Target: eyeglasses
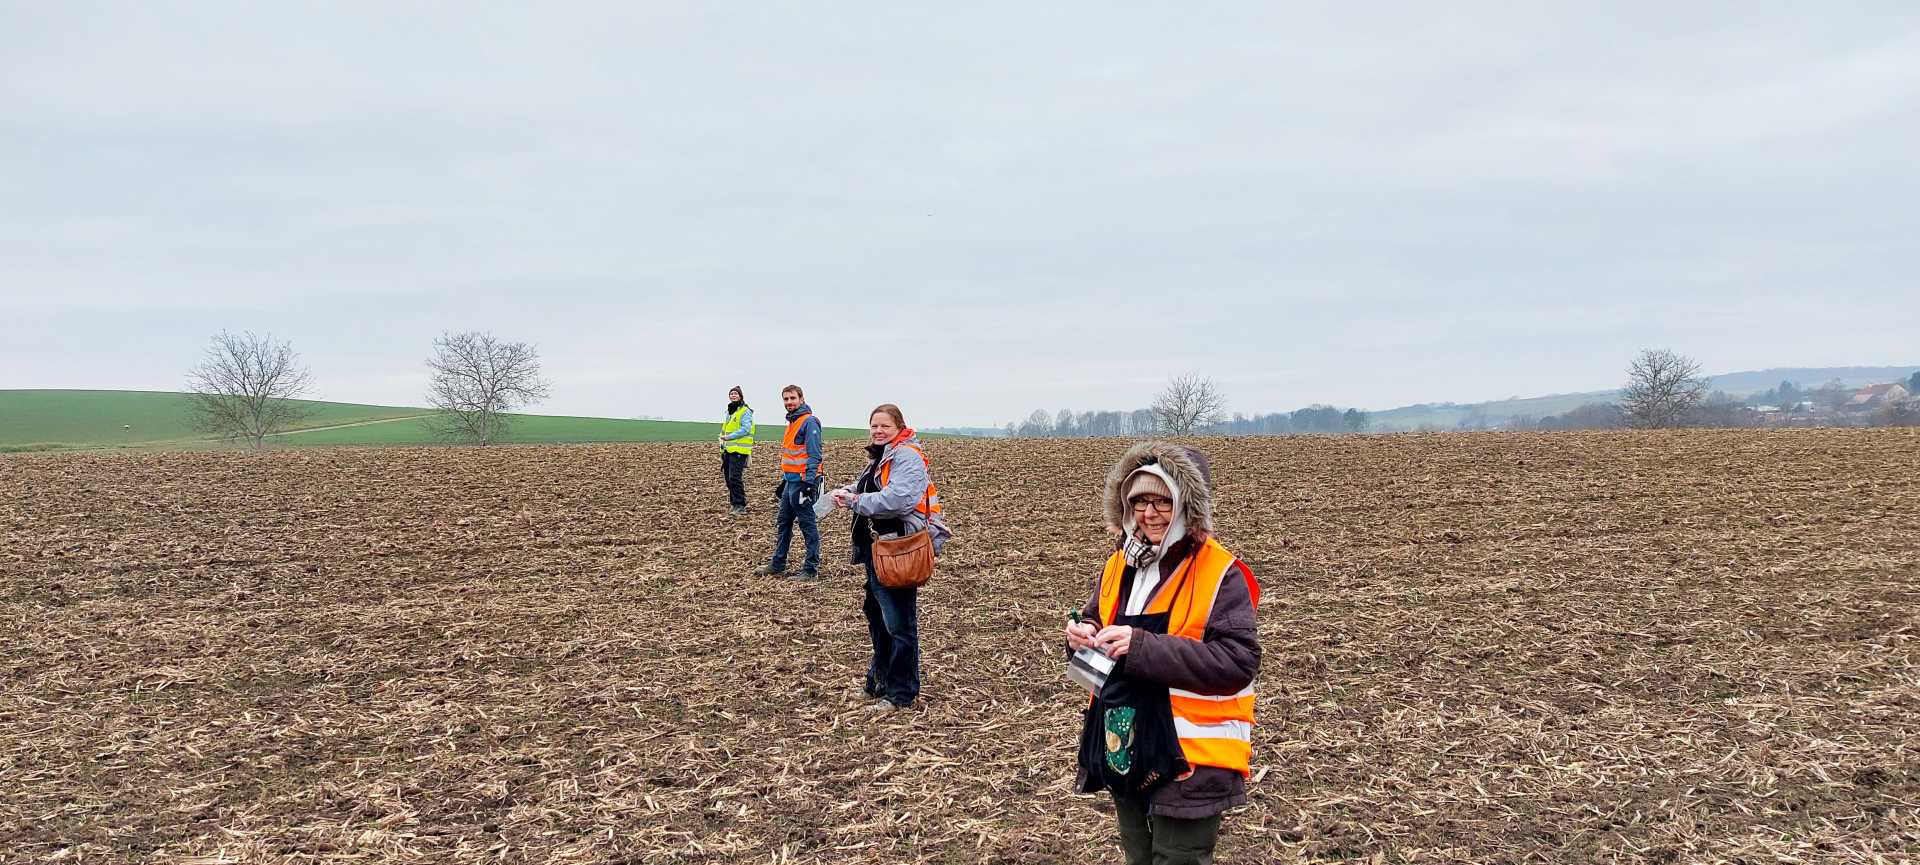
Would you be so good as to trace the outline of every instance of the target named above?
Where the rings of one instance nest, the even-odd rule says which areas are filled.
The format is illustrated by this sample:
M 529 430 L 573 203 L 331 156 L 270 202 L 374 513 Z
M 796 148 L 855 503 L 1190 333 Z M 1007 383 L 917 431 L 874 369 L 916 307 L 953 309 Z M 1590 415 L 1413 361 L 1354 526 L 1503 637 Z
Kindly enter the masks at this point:
M 1163 514 L 1172 512 L 1173 506 L 1173 501 L 1165 498 L 1151 497 L 1134 498 L 1130 503 L 1133 509 L 1137 511 L 1143 511 L 1150 508 Z

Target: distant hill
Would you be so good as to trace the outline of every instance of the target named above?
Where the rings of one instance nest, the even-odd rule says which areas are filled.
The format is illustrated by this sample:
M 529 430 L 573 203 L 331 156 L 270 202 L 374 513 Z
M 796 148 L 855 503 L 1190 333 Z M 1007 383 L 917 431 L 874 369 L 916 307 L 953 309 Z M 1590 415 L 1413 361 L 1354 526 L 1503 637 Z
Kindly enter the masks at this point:
M 1412 431 L 1422 429 L 1453 429 L 1475 412 L 1483 412 L 1487 425 L 1496 425 L 1517 417 L 1543 417 L 1560 414 L 1588 403 L 1610 401 L 1617 398 L 1618 391 L 1610 390 L 1493 401 L 1470 404 L 1438 403 L 1419 404 L 1369 413 L 1369 431 L 1380 432 Z
M 1920 366 L 1895 366 L 1888 367 L 1783 368 L 1731 373 L 1711 377 L 1710 389 L 1723 391 L 1733 396 L 1744 396 L 1773 389 L 1782 381 L 1792 381 L 1804 388 L 1816 387 L 1837 378 L 1844 386 L 1856 388 L 1874 384 L 1906 380 L 1916 371 L 1920 371 Z
M 1422 429 L 1454 429 L 1474 412 L 1483 411 L 1488 425 L 1496 425 L 1517 417 L 1544 417 L 1560 414 L 1588 403 L 1613 401 L 1619 397 L 1618 389 L 1462 404 L 1448 403 L 1427 403 L 1371 412 L 1369 430 L 1380 432 L 1412 431 Z M 1802 387 L 1813 388 L 1837 378 L 1846 387 L 1862 387 L 1872 384 L 1903 380 L 1920 370 L 1920 366 L 1891 366 L 1887 367 L 1781 368 L 1720 374 L 1710 377 L 1709 388 L 1739 398 L 1771 389 L 1783 381 L 1791 381 Z
M 166 392 L 83 390 L 0 390 L 0 452 L 115 447 L 167 449 L 222 446 L 221 442 L 191 428 L 186 394 Z M 420 421 L 431 409 L 300 400 L 313 411 L 296 429 L 275 438 L 277 444 L 295 446 L 416 445 L 437 442 Z M 711 441 L 717 433 L 718 423 L 636 420 L 515 414 L 508 443 L 543 443 Z M 829 439 L 865 437 L 864 429 L 826 428 Z M 764 442 L 770 426 L 759 423 L 759 439 Z M 779 426 L 773 426 L 774 443 L 777 449 Z

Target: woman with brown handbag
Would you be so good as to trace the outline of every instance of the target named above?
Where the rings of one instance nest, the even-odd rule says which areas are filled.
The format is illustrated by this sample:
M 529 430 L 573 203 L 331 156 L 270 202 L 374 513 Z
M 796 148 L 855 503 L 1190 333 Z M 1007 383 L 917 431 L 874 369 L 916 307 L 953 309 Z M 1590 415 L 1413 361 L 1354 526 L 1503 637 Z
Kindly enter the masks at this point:
M 951 535 L 944 522 L 938 489 L 931 480 L 930 465 L 913 430 L 907 427 L 899 407 L 883 403 L 870 414 L 870 463 L 854 482 L 832 492 L 833 505 L 853 511 L 852 546 L 854 563 L 866 565 L 864 610 L 873 646 L 873 655 L 863 688 L 875 709 L 909 709 L 920 692 L 917 588 L 931 574 L 932 558 Z

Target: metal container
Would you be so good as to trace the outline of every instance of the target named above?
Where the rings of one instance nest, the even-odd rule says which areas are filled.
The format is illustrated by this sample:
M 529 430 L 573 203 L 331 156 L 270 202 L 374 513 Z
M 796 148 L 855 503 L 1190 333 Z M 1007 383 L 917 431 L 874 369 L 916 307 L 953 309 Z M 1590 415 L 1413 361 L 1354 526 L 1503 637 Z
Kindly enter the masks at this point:
M 1115 661 L 1096 649 L 1088 647 L 1076 651 L 1069 659 L 1066 674 L 1068 678 L 1080 684 L 1095 695 L 1100 691 L 1115 666 Z

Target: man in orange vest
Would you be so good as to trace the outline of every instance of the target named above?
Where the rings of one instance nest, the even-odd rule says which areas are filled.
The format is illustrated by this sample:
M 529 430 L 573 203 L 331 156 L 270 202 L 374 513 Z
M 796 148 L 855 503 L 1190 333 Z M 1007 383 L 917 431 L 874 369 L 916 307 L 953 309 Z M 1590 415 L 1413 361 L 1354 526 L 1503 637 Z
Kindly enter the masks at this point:
M 775 549 L 769 562 L 754 571 L 754 575 L 767 576 L 785 573 L 794 524 L 798 521 L 806 546 L 806 555 L 802 570 L 791 578 L 802 581 L 817 581 L 820 558 L 820 538 L 813 504 L 819 497 L 821 484 L 822 434 L 821 425 L 805 402 L 803 390 L 798 385 L 787 385 L 781 392 L 787 423 L 781 454 L 782 481 L 778 493 L 779 508 L 776 525 L 777 537 Z
M 1112 792 L 1120 836 L 1127 863 L 1209 863 L 1225 810 L 1244 803 L 1251 760 L 1255 678 L 1261 657 L 1255 618 L 1260 588 L 1249 568 L 1213 538 L 1207 461 L 1194 449 L 1151 440 L 1133 446 L 1110 472 L 1106 488 L 1107 521 L 1120 537 L 1087 602 L 1063 635 L 1071 651 L 1091 647 L 1117 662 L 1102 688 L 1090 701 L 1084 717 L 1079 759 L 1079 790 Z

